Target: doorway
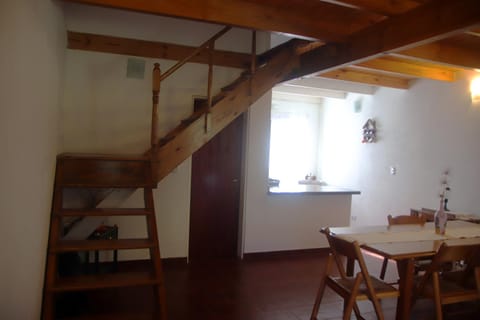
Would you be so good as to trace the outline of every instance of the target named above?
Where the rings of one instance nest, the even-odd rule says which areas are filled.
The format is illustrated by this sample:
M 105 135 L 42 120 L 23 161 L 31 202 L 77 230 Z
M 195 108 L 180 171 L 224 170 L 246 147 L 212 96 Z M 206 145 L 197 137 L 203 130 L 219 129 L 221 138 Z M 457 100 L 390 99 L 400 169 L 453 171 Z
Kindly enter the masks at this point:
M 235 258 L 238 254 L 238 238 L 239 233 L 241 178 L 244 147 L 244 136 L 245 118 L 242 114 L 200 149 L 193 154 L 192 161 L 191 198 L 189 244 L 189 260 L 195 260 L 213 258 Z

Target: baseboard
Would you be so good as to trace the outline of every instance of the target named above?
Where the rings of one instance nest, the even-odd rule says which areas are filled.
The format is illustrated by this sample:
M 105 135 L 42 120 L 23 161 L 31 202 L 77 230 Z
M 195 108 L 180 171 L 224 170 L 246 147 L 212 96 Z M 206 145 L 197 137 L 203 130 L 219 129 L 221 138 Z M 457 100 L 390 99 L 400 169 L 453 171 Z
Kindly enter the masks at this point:
M 173 258 L 162 258 L 161 261 L 162 261 L 162 265 L 175 266 L 179 266 L 186 265 L 188 264 L 188 260 L 187 257 L 175 257 Z
M 327 256 L 329 252 L 329 248 L 313 248 L 309 249 L 286 250 L 278 251 L 258 252 L 244 253 L 243 260 L 256 260 L 261 259 L 284 258 L 306 257 L 310 257 Z M 175 257 L 171 258 L 162 258 L 162 266 L 169 266 L 173 267 L 178 266 L 185 266 L 189 263 L 187 257 Z M 125 268 L 129 269 L 141 266 L 149 266 L 150 260 L 146 259 L 144 260 L 136 260 L 118 261 L 119 266 L 121 269 Z M 101 266 L 104 263 L 100 263 Z
M 261 252 L 243 253 L 244 260 L 252 260 L 270 258 L 282 258 L 301 257 L 324 256 L 328 255 L 329 251 L 329 248 L 313 248 L 311 249 L 305 249 L 289 250 L 277 251 Z
M 151 260 L 147 259 L 140 259 L 138 260 L 124 260 L 118 261 L 118 265 L 119 269 L 123 270 L 124 269 L 128 270 L 140 268 L 146 268 L 151 265 Z M 186 257 L 176 257 L 174 258 L 162 258 L 161 260 L 163 266 L 186 266 L 188 261 Z M 112 262 L 100 262 L 100 268 L 107 268 L 112 266 Z M 89 264 L 93 266 L 95 264 L 91 263 Z

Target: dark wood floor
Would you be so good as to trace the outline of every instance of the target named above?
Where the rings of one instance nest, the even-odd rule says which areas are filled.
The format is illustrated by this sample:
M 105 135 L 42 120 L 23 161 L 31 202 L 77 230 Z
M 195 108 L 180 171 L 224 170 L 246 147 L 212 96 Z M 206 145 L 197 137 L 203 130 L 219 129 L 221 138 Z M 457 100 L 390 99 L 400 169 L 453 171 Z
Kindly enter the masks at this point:
M 316 254 L 306 254 L 286 257 L 272 257 L 249 259 L 241 261 L 227 260 L 211 260 L 187 264 L 169 263 L 164 264 L 164 272 L 166 285 L 168 314 L 170 320 L 288 320 L 309 319 L 321 272 L 326 260 L 324 255 Z M 125 291 L 101 291 L 87 294 L 83 293 L 74 294 L 62 300 L 63 309 L 68 309 L 68 314 L 80 314 L 88 312 L 105 313 L 115 311 L 130 314 L 140 310 L 148 315 L 153 309 L 153 291 L 145 288 L 132 288 Z M 342 309 L 342 299 L 331 291 L 327 290 L 317 319 L 341 319 Z M 478 304 L 469 304 L 449 307 L 446 319 L 480 319 Z M 424 299 L 416 304 L 411 319 L 434 319 L 433 303 Z M 386 319 L 395 319 L 396 300 L 384 300 L 382 304 Z M 359 306 L 365 319 L 376 319 L 369 302 L 360 302 Z M 368 263 L 372 274 L 379 274 L 381 261 L 369 256 Z M 393 281 L 396 277 L 395 265 L 389 265 L 387 278 Z M 133 316 L 128 319 L 138 319 Z

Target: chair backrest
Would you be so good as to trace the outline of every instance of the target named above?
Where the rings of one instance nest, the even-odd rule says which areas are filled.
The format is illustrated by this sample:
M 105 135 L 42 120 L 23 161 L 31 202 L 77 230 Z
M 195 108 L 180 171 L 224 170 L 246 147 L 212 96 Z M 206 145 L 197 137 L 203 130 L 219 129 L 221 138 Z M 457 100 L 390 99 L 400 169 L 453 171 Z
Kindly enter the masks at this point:
M 445 264 L 451 262 L 464 261 L 467 265 L 467 270 L 473 270 L 480 266 L 480 241 L 476 241 L 472 242 L 467 239 L 463 239 L 466 241 L 458 240 L 452 240 L 453 244 L 451 244 L 447 241 L 442 244 L 432 260 L 431 264 L 428 267 L 419 285 L 420 291 L 426 285 L 433 273 L 437 273 L 442 271 Z
M 333 236 L 327 227 L 326 232 L 327 240 L 328 240 L 331 252 L 335 261 L 340 274 L 342 278 L 346 278 L 346 268 L 343 263 L 344 259 L 342 257 L 356 261 L 358 264 L 363 277 L 369 280 L 369 274 L 358 243 L 356 240 L 352 242 L 338 237 Z
M 448 242 L 444 242 L 439 249 L 432 262 L 433 267 L 437 267 L 447 262 L 460 261 L 460 260 L 471 261 L 476 261 L 476 255 L 480 254 L 480 243 L 474 244 L 471 243 L 467 244 L 463 244 L 449 245 Z
M 393 225 L 398 225 L 413 224 L 424 225 L 426 221 L 426 217 L 424 215 L 420 214 L 418 216 L 410 215 L 400 215 L 393 217 L 392 215 L 388 215 L 388 223 L 390 226 Z

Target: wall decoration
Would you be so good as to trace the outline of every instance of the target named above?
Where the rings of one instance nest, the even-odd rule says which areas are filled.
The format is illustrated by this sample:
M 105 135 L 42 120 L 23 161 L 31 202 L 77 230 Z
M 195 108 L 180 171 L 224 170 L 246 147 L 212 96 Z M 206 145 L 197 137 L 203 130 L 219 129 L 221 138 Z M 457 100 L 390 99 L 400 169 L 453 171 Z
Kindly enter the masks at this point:
M 363 130 L 363 136 L 362 143 L 372 143 L 376 142 L 376 121 L 370 118 L 366 122 L 362 128 Z

